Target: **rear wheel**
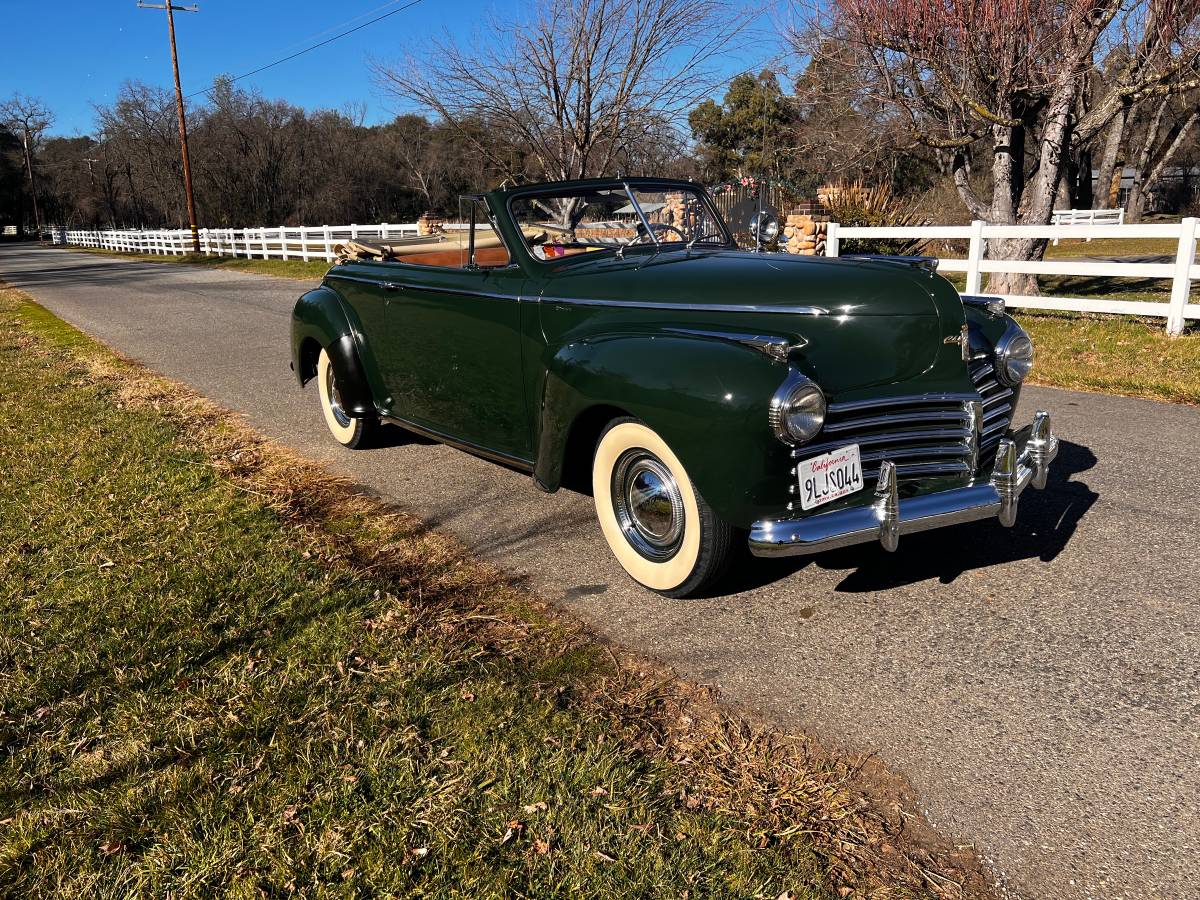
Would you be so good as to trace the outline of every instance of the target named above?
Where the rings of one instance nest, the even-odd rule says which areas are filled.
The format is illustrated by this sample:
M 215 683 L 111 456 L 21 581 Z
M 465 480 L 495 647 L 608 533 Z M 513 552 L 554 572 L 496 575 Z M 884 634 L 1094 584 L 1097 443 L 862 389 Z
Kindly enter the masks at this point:
M 322 348 L 317 365 L 317 381 L 321 406 L 325 421 L 333 437 L 344 446 L 355 449 L 368 445 L 378 431 L 379 425 L 377 418 L 352 418 L 344 409 L 335 374 L 327 351 Z
M 611 422 L 598 441 L 593 463 L 593 493 L 600 527 L 614 555 L 633 579 L 667 597 L 684 597 L 711 585 L 727 569 L 732 543 L 732 528 L 714 513 L 697 491 L 682 464 L 661 437 L 643 423 L 630 417 Z

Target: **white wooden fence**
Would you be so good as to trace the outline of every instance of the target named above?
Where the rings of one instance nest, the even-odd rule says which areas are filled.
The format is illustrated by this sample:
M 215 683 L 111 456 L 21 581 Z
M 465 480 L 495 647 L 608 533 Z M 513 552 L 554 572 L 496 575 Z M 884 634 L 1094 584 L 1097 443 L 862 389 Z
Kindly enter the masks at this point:
M 1065 210 L 1054 210 L 1052 217 L 1051 225 L 1094 225 L 1099 224 L 1124 225 L 1125 208 L 1116 208 L 1118 209 L 1086 210 L 1071 209 Z M 1056 247 L 1059 243 L 1059 237 L 1052 241 Z M 1090 242 L 1092 238 L 1086 238 L 1086 242 Z
M 310 227 L 208 228 L 200 229 L 200 247 L 203 254 L 237 257 L 335 261 L 334 245 L 352 239 L 384 242 L 418 236 L 417 223 L 387 224 L 375 225 L 314 226 Z M 53 242 L 120 251 L 167 255 L 181 255 L 193 252 L 190 230 L 73 230 L 52 228 Z M 452 230 L 460 226 L 451 224 L 444 227 Z
M 996 272 L 1112 278 L 1166 279 L 1172 281 L 1169 302 L 1163 302 L 1044 296 L 1002 295 L 1008 305 L 1022 308 L 1122 314 L 1165 318 L 1168 334 L 1181 334 L 1186 320 L 1200 320 L 1200 305 L 1190 300 L 1192 280 L 1200 279 L 1200 266 L 1195 265 L 1197 218 L 1185 218 L 1179 223 L 1122 225 L 1109 224 L 1030 226 L 988 225 L 978 220 L 967 226 L 897 227 L 843 227 L 830 222 L 826 247 L 827 256 L 838 256 L 842 239 L 918 239 L 967 240 L 967 258 L 939 258 L 939 272 L 966 272 L 965 294 L 980 295 L 983 274 Z M 1151 262 L 1057 259 L 1033 261 L 998 260 L 986 258 L 987 240 L 1012 238 L 1055 239 L 1097 239 L 1092 251 L 1096 257 L 1104 257 L 1102 238 L 1166 238 L 1176 241 L 1173 261 Z

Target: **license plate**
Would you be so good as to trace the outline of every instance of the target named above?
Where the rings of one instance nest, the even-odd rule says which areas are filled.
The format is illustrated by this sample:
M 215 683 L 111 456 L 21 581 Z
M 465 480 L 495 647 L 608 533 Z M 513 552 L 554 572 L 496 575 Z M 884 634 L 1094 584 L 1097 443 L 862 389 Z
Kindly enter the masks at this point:
M 859 447 L 856 443 L 798 463 L 797 470 L 802 510 L 809 510 L 841 498 L 860 490 L 864 485 L 862 473 Z

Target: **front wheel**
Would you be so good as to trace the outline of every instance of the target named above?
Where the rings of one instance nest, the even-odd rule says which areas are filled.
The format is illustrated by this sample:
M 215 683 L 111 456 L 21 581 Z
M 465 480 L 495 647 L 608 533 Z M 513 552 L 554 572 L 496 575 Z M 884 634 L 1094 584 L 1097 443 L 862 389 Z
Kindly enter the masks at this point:
M 642 585 L 668 597 L 681 597 L 696 593 L 716 580 L 728 566 L 733 530 L 713 512 L 696 490 L 682 464 L 659 435 L 638 420 L 623 417 L 610 424 L 598 441 L 593 464 L 593 492 L 599 524 L 610 548 L 628 574 Z
M 367 446 L 374 437 L 379 427 L 378 419 L 352 417 L 344 410 L 333 367 L 327 351 L 322 348 L 317 365 L 317 381 L 322 412 L 326 423 L 333 437 L 343 446 L 354 449 Z

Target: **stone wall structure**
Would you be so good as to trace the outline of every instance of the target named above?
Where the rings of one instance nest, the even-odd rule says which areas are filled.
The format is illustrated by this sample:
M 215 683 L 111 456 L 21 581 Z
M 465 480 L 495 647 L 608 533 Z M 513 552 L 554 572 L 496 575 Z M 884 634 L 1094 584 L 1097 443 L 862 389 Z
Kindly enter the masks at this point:
M 432 235 L 443 231 L 446 220 L 442 217 L 431 212 L 427 212 L 417 219 L 417 230 L 419 235 Z
M 824 255 L 828 230 L 829 217 L 817 214 L 793 212 L 786 217 L 781 244 L 787 252 L 802 255 Z

